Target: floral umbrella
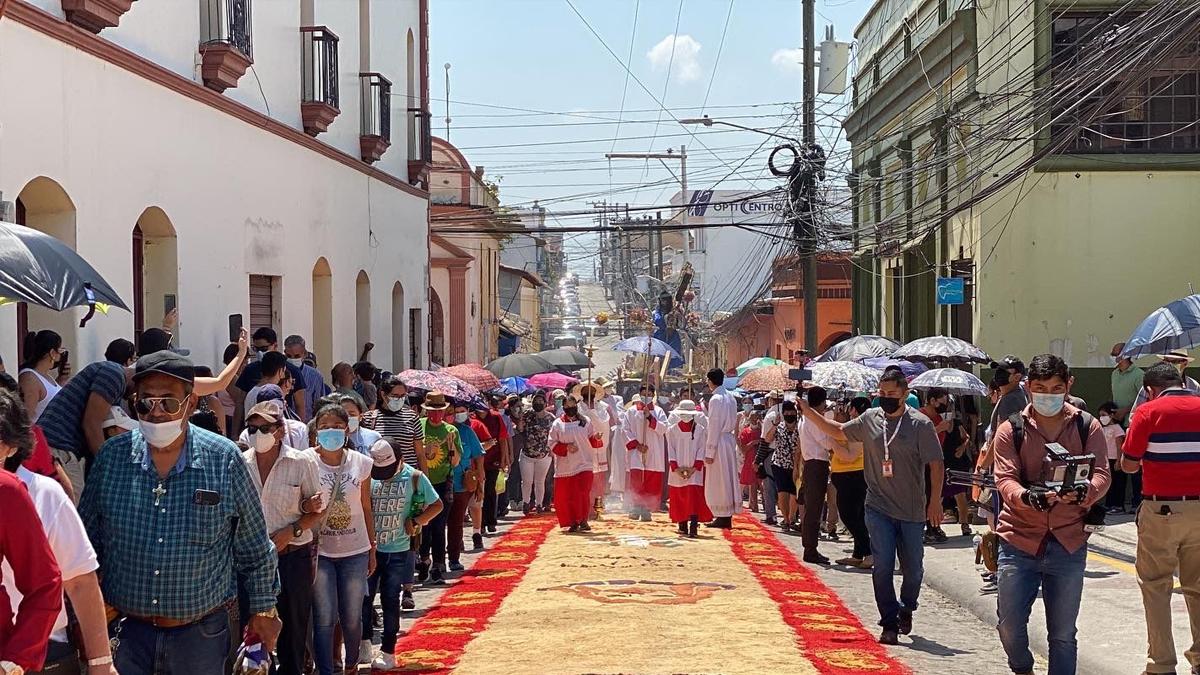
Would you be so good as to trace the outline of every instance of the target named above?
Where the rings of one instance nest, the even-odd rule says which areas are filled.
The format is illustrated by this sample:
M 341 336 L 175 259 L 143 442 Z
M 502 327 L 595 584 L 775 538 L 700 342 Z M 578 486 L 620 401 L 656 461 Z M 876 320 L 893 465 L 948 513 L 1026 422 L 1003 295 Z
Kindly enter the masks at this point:
M 501 387 L 500 381 L 496 376 L 479 364 L 468 363 L 449 367 L 438 371 L 441 374 L 447 374 L 457 378 L 473 386 L 480 391 L 489 391 Z
M 744 391 L 753 392 L 767 392 L 773 390 L 793 390 L 798 383 L 788 377 L 791 366 L 784 364 L 777 364 L 756 369 L 749 372 L 738 381 L 737 386 Z
M 438 391 L 460 403 L 483 405 L 483 400 L 477 388 L 457 377 L 446 373 L 447 369 L 443 369 L 437 372 L 411 369 L 402 372 L 395 376 L 409 389 L 422 392 Z
M 527 383 L 536 387 L 544 389 L 566 389 L 579 381 L 578 379 L 559 373 L 542 373 L 528 378 Z
M 811 363 L 807 366 L 813 373 L 812 381 L 815 385 L 828 389 L 859 392 L 867 392 L 872 391 L 878 387 L 882 372 L 871 367 L 848 361 L 833 361 L 820 363 Z

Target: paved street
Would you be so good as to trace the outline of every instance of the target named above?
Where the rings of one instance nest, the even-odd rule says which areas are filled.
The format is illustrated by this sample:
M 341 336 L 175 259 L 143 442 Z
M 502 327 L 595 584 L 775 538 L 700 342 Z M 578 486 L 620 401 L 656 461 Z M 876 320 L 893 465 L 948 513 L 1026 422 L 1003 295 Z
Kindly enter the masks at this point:
M 623 354 L 612 350 L 612 346 L 621 340 L 616 321 L 609 323 L 610 330 L 608 336 L 597 336 L 591 339 L 591 343 L 595 348 L 593 358 L 596 367 L 595 374 L 610 377 L 622 363 Z M 613 310 L 604 293 L 603 287 L 598 284 L 581 281 L 578 286 L 581 315 L 585 317 L 595 317 L 600 311 L 606 311 L 612 314 Z

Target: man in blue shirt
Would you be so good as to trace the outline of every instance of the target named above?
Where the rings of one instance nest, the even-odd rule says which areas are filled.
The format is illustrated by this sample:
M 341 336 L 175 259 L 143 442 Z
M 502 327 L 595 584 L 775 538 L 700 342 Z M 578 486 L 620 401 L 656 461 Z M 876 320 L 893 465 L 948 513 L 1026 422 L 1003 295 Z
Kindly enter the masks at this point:
M 267 533 L 259 498 L 238 449 L 232 441 L 187 423 L 194 406 L 194 365 L 184 356 L 165 350 L 141 357 L 135 367 L 135 408 L 139 417 L 139 429 L 107 440 L 96 460 L 81 499 L 79 511 L 98 557 L 104 597 L 124 617 L 116 629 L 115 667 L 122 673 L 150 673 L 165 669 L 176 675 L 208 675 L 222 671 L 235 639 L 229 628 L 229 611 L 237 600 L 237 576 L 242 576 L 248 600 L 249 627 L 271 651 L 281 627 L 274 604 L 280 589 L 275 550 Z
M 284 352 L 289 366 L 300 369 L 301 377 L 297 382 L 305 392 L 303 399 L 305 404 L 297 410 L 303 421 L 308 421 L 311 417 L 314 402 L 319 399 L 329 394 L 331 390 L 325 382 L 321 373 L 318 369 L 304 362 L 308 352 L 305 339 L 299 335 L 290 335 L 284 341 Z
M 259 384 L 262 377 L 262 358 L 265 353 L 278 350 L 278 342 L 277 333 L 269 327 L 259 327 L 252 336 L 252 357 L 235 383 L 237 410 L 235 410 L 235 426 L 240 429 L 243 418 L 244 399 L 253 387 Z M 306 383 L 302 370 L 289 363 L 285 365 L 294 383 L 291 397 L 292 409 L 301 411 L 307 407 L 309 398 L 306 392 Z M 318 397 L 311 397 L 314 401 Z

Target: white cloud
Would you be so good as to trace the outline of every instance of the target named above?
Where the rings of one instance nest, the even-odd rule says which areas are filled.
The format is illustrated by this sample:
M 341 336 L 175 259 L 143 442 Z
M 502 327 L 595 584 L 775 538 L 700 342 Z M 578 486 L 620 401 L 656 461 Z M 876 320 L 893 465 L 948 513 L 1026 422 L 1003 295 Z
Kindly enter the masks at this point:
M 803 73 L 803 51 L 799 48 L 793 49 L 779 49 L 774 52 L 771 57 L 771 63 L 776 67 L 782 70 L 799 73 Z
M 669 63 L 672 70 L 672 76 L 685 82 L 694 81 L 700 79 L 702 69 L 698 59 L 698 55 L 702 47 L 700 43 L 689 35 L 677 35 L 672 34 L 667 36 L 648 51 L 646 55 L 652 66 L 657 70 L 666 70 Z M 672 58 L 672 48 L 675 52 Z

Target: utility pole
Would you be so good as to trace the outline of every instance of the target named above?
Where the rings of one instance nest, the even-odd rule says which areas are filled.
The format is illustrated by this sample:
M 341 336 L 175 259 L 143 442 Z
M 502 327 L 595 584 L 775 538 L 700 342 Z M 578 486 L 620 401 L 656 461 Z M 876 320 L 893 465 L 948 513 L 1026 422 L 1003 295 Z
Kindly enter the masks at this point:
M 814 207 L 816 194 L 815 181 L 811 173 L 813 167 L 809 166 L 805 168 L 808 207 L 802 215 L 800 247 L 804 272 L 803 288 L 805 349 L 814 357 L 819 343 L 818 328 L 818 276 L 816 250 L 817 246 L 817 237 Z M 815 12 L 815 0 L 802 0 L 803 10 L 803 148 L 800 157 L 806 161 L 814 154 L 812 149 L 816 146 L 815 129 L 815 38 L 814 34 Z
M 688 221 L 688 206 L 686 160 L 686 145 L 681 145 L 679 154 L 675 154 L 671 148 L 665 153 L 608 153 L 604 156 L 609 159 L 657 159 L 665 165 L 664 159 L 680 160 L 680 173 L 676 178 L 680 182 L 684 207 L 681 213 L 681 221 L 684 241 L 683 254 L 685 263 L 690 263 L 690 236 L 687 229 Z

